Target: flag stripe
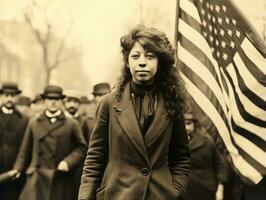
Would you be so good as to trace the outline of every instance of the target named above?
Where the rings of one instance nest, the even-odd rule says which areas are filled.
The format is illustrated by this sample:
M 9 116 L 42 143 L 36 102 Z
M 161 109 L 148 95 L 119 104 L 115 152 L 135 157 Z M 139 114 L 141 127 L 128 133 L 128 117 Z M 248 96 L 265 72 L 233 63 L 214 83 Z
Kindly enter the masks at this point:
M 241 93 L 244 94 L 245 98 L 249 98 L 248 99 L 250 103 L 247 102 L 248 106 L 252 102 L 254 108 L 253 112 L 256 113 L 258 113 L 257 117 L 263 120 L 266 120 L 266 113 L 265 109 L 262 108 L 265 107 L 265 103 L 262 102 L 266 102 L 262 99 L 264 97 L 262 96 L 266 96 L 266 94 L 261 96 L 262 98 L 258 97 L 256 98 L 258 99 L 255 104 L 251 101 L 250 100 L 250 95 L 246 95 L 245 93 L 246 93 L 245 91 Z M 245 82 L 243 81 L 245 80 L 246 83 L 242 83 L 246 85 L 247 85 L 247 87 L 251 88 L 252 87 L 254 89 L 250 89 L 255 92 L 257 89 L 256 87 L 252 86 L 248 86 L 250 84 L 252 84 L 252 82 L 251 78 L 249 78 L 250 75 L 247 71 L 247 73 L 240 75 L 240 73 L 237 73 L 237 76 L 240 82 Z M 243 66 L 241 60 L 234 62 L 239 66 Z M 241 58 L 237 58 L 238 57 L 236 54 L 236 60 Z M 239 67 L 233 67 L 237 69 L 238 71 Z M 255 96 L 254 94 L 253 96 Z M 242 78 L 243 77 L 245 78 Z M 258 102 L 259 101 L 261 102 Z
M 230 83 L 233 87 L 234 88 L 234 92 L 236 99 L 238 110 L 240 111 L 241 115 L 244 119 L 257 125 L 262 127 L 266 127 L 265 119 L 265 114 L 266 114 L 264 110 L 260 109 L 248 99 L 243 94 L 239 85 L 242 83 L 238 83 L 242 81 L 241 77 L 237 72 L 237 67 L 236 67 L 232 64 L 230 64 L 227 68 L 226 70 L 227 74 L 226 74 L 228 78 Z M 259 114 L 264 115 L 261 120 L 258 116 L 252 116 L 252 113 L 255 113 L 255 111 L 259 111 Z M 243 104 L 243 101 L 244 101 L 245 103 L 246 104 Z M 243 99 L 246 99 L 246 101 L 245 101 L 243 100 Z M 249 110 L 250 110 L 250 112 L 246 112 Z M 257 108 L 258 109 L 253 109 L 253 108 Z M 243 106 L 243 105 L 245 105 L 245 107 Z
M 257 83 L 255 84 L 260 84 L 259 88 L 260 87 L 264 87 L 264 94 L 265 92 L 266 81 L 266 76 L 254 63 L 252 59 L 251 61 L 247 55 L 247 52 L 240 48 L 238 52 L 239 52 L 239 56 L 241 57 L 242 61 L 246 67 L 246 70 L 250 73 L 253 78 Z M 246 40 L 246 39 L 247 38 L 243 39 Z
M 200 17 L 197 11 L 197 9 L 194 4 L 194 2 L 188 1 L 183 1 L 181 0 L 180 3 L 180 7 L 181 9 L 179 10 L 181 15 L 182 16 L 182 10 L 186 10 L 188 14 L 189 13 L 191 14 L 191 18 L 199 22 L 200 22 Z M 200 30 L 202 28 L 198 29 Z M 180 17 L 182 18 L 184 17 Z M 200 25 L 198 26 L 200 27 Z
M 255 144 L 264 151 L 266 151 L 266 148 L 265 141 L 261 138 L 253 134 L 252 132 L 248 131 L 245 129 L 237 125 L 234 120 L 231 121 L 233 130 L 244 137 L 248 139 Z
M 248 79 L 253 77 L 249 77 L 250 74 L 245 74 L 244 73 L 242 77 L 238 71 L 239 77 L 241 77 L 241 86 L 242 90 L 249 99 L 262 109 L 266 111 L 266 107 L 265 100 L 262 99 L 265 98 L 266 93 L 265 91 L 265 87 L 260 84 L 253 79 Z M 243 56 L 241 52 L 239 52 L 239 54 L 235 56 L 236 61 L 238 61 L 234 63 L 238 66 L 237 69 L 238 69 L 241 67 L 245 67 L 245 64 L 244 64 L 242 59 L 238 59 L 238 55 L 241 57 Z M 244 80 L 246 80 L 247 84 L 244 83 Z M 243 70 L 242 73 L 246 69 L 240 69 Z M 249 85 L 249 87 L 245 86 L 248 85 Z
M 239 135 L 238 134 L 235 130 L 234 133 L 234 137 L 236 142 L 232 142 L 235 144 L 233 145 L 237 145 L 237 149 L 241 148 L 241 146 L 249 147 L 248 149 L 248 153 L 253 156 L 248 156 L 246 155 L 247 160 L 248 158 L 248 162 L 252 161 L 254 157 L 256 161 L 257 160 L 260 161 L 260 162 L 265 164 L 266 160 L 266 159 L 262 159 L 264 158 L 264 152 L 258 147 L 251 142 L 253 141 L 250 141 L 246 140 L 243 136 Z M 197 71 L 196 74 L 187 67 L 186 64 L 181 61 L 180 62 L 180 69 L 183 73 L 184 74 L 195 76 L 191 81 L 194 85 L 197 85 L 197 89 L 201 91 L 201 93 L 204 93 L 204 91 L 211 91 L 205 89 L 209 86 L 205 84 L 197 74 Z M 217 100 L 217 99 L 212 96 L 214 95 L 210 95 L 214 98 L 211 99 L 212 101 L 211 103 L 213 107 L 215 107 L 218 112 L 218 110 L 222 111 L 221 107 L 219 110 L 219 104 L 217 105 L 214 103 L 218 101 Z M 219 112 L 225 124 L 226 124 L 226 119 L 224 114 L 220 112 Z M 197 83 L 193 82 L 193 80 L 197 80 Z M 213 100 L 216 100 L 215 102 L 213 103 Z M 238 129 L 238 131 L 241 131 L 241 129 Z
M 204 113 L 208 113 L 210 118 L 212 122 L 217 127 L 215 128 L 219 127 L 218 131 L 222 137 L 225 144 L 232 158 L 234 165 L 237 166 L 239 171 L 242 175 L 247 177 L 254 182 L 257 183 L 262 177 L 260 173 L 246 161 L 240 156 L 239 152 L 236 147 L 239 145 L 235 145 L 231 142 L 233 141 L 227 128 L 224 122 L 221 117 L 217 112 L 216 108 L 212 106 L 207 97 L 198 90 L 197 86 L 193 85 L 193 84 L 181 71 L 181 76 L 187 85 L 188 89 L 189 92 L 193 99 L 198 103 L 199 107 L 203 109 Z
M 250 157 L 246 158 L 250 164 L 250 159 L 253 159 L 260 163 L 262 166 L 266 167 L 266 156 L 264 151 L 250 141 L 248 140 L 244 137 L 238 134 L 233 134 L 233 136 L 235 140 L 239 147 L 243 149 L 249 156 Z M 249 147 L 248 149 L 243 147 Z M 242 154 L 241 156 L 243 156 Z M 239 151 L 239 148 L 238 149 Z
M 193 71 L 193 68 L 190 67 L 186 64 L 180 60 L 179 66 L 181 71 L 184 73 L 182 74 L 189 74 L 194 77 L 192 78 L 194 79 L 190 79 L 193 84 L 197 86 L 200 91 L 206 95 L 204 96 L 211 96 L 210 102 L 212 103 L 215 108 L 216 106 L 217 112 L 218 110 L 221 117 L 222 117 L 224 122 L 226 123 L 226 117 L 225 113 L 226 111 L 221 105 L 218 98 L 217 97 L 214 93 L 215 90 L 216 93 L 218 91 L 214 89 L 213 91 L 209 86 L 211 85 L 206 83 L 205 82 L 202 78 L 197 72 Z M 206 94 L 205 91 L 208 91 L 209 94 Z
M 253 30 L 234 6 L 231 1 L 201 0 L 197 1 L 189 0 L 180 0 L 179 21 L 178 33 L 180 33 L 178 48 L 178 56 L 181 69 L 181 76 L 184 80 L 191 96 L 196 103 L 196 107 L 201 115 L 200 120 L 214 138 L 221 138 L 231 157 L 235 168 L 244 176 L 257 184 L 262 178 L 262 174 L 266 175 L 266 142 L 266 107 L 265 100 L 266 94 L 265 65 L 266 49 Z
M 245 160 L 249 160 L 249 163 L 256 168 L 256 170 L 262 174 L 266 174 L 266 170 L 265 166 L 261 165 L 259 162 L 254 159 L 248 154 L 243 150 L 245 148 L 239 148 L 239 151 L 242 156 Z M 261 158 L 264 158 L 266 161 L 265 155 Z
M 259 70 L 261 71 L 256 74 L 263 74 L 265 77 L 266 72 L 265 61 L 265 59 L 257 50 L 252 44 L 249 40 L 244 40 L 242 44 L 241 43 L 241 47 L 246 54 L 250 61 L 251 59 L 252 61 Z M 252 59 L 253 58 L 255 59 Z
M 179 25 L 180 29 L 179 32 L 184 36 L 188 37 L 190 41 L 192 41 L 194 45 L 194 47 L 200 48 L 202 53 L 198 58 L 201 62 L 207 65 L 209 70 L 212 72 L 216 71 L 218 75 L 218 81 L 219 84 L 223 84 L 223 88 L 228 94 L 228 89 L 226 85 L 224 80 L 219 75 L 220 75 L 218 67 L 216 62 L 211 55 L 211 50 L 210 52 L 209 46 L 205 39 L 203 37 L 201 33 L 200 22 L 195 19 L 191 16 L 185 11 L 181 9 L 180 8 L 181 16 L 181 20 L 179 20 Z
M 233 118 L 237 124 L 241 125 L 241 127 L 246 129 L 264 140 L 265 140 L 265 128 L 262 128 L 255 125 L 249 122 L 244 120 L 241 115 L 236 101 L 238 97 L 237 96 L 235 93 L 235 88 L 233 84 L 232 86 L 232 81 L 227 71 L 225 70 L 226 71 L 222 71 L 222 73 L 224 76 L 228 86 L 229 90 L 230 109 L 232 110 Z
M 223 95 L 221 92 L 220 86 L 218 84 L 214 76 L 213 78 L 213 75 L 217 75 L 213 73 L 213 74 L 200 62 L 197 59 L 200 55 L 196 48 L 194 50 L 197 57 L 193 56 L 195 55 L 190 54 L 189 49 L 194 46 L 192 43 L 188 43 L 190 42 L 184 38 L 186 37 L 182 37 L 181 42 L 187 49 L 187 50 L 181 47 L 179 49 L 179 56 L 183 58 L 182 61 L 194 71 L 197 75 L 201 77 L 202 80 L 207 80 L 212 91 L 215 95 L 224 111 L 225 113 L 226 111 L 226 106 L 224 102 L 222 101 L 223 97 Z

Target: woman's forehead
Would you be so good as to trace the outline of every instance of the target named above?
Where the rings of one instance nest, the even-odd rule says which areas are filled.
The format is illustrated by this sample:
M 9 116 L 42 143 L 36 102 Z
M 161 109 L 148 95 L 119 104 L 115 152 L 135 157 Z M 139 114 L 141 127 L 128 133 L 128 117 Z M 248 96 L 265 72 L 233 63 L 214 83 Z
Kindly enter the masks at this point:
M 146 44 L 143 44 L 139 42 L 135 42 L 131 49 L 131 52 L 154 52 L 150 46 Z

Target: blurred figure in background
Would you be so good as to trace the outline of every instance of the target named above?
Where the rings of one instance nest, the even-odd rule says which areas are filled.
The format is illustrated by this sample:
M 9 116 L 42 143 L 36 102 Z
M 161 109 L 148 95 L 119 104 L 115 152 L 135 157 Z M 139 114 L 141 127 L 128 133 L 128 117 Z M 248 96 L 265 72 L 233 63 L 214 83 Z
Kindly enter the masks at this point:
M 74 119 L 78 121 L 82 129 L 83 135 L 88 146 L 90 135 L 90 133 L 86 118 L 84 116 L 80 115 L 79 109 L 81 104 L 81 98 L 82 96 L 80 92 L 76 90 L 64 90 L 64 96 L 65 94 L 64 102 L 64 106 L 66 111 L 66 115 L 67 115 Z M 74 195 L 76 200 L 78 198 L 78 194 L 80 183 L 82 173 L 83 165 L 85 158 L 84 159 L 80 164 L 80 166 L 75 170 L 76 176 L 75 174 L 76 178 L 75 183 L 73 183 L 73 187 L 75 187 L 75 192 L 74 190 L 75 195 Z
M 93 90 L 92 95 L 93 93 L 94 98 L 90 103 L 88 107 L 88 112 L 87 117 L 89 129 L 91 132 L 94 126 L 95 122 L 96 113 L 98 106 L 99 103 L 106 94 L 110 93 L 111 89 L 110 84 L 106 82 L 101 82 L 103 83 L 99 83 L 93 86 Z
M 30 98 L 26 96 L 21 95 L 19 96 L 18 96 L 15 102 L 16 106 L 16 107 L 20 112 L 24 114 L 28 117 L 31 118 L 33 116 L 33 112 L 31 108 L 31 100 Z
M 29 122 L 14 168 L 18 176 L 21 172 L 26 171 L 27 177 L 26 183 L 22 191 L 19 200 L 71 200 L 75 199 L 74 194 L 74 189 L 73 184 L 75 180 L 75 171 L 85 157 L 86 151 L 86 143 L 83 137 L 81 129 L 77 121 L 65 116 L 62 110 L 62 100 L 64 97 L 63 92 L 61 87 L 52 85 L 48 85 L 44 90 L 42 96 L 44 100 L 45 108 L 42 114 L 34 117 Z
M 81 115 L 79 110 L 81 103 L 81 98 L 82 96 L 80 92 L 75 90 L 64 90 L 64 93 L 65 97 L 63 103 L 64 101 L 64 106 L 66 111 L 68 115 L 69 116 L 77 120 L 81 126 L 82 127 L 83 135 L 88 145 L 89 139 L 89 132 L 87 122 L 87 120 L 85 120 L 85 117 Z
M 79 109 L 79 112 L 81 116 L 86 117 L 88 115 L 88 111 L 90 102 L 87 96 L 81 96 L 80 102 L 81 102 Z
M 25 130 L 27 125 L 28 119 L 26 116 L 16 109 L 15 102 L 15 97 L 22 92 L 19 90 L 17 84 L 10 82 L 5 82 L 1 88 L 2 94 L 2 104 L 0 110 L 0 174 L 12 170 L 16 157 L 18 153 L 19 147 L 22 141 Z M 24 181 L 23 175 L 20 179 L 12 180 L 2 183 L 0 183 L 0 200 L 17 200 L 22 188 Z
M 2 95 L 3 93 L 1 89 L 0 90 L 0 107 L 2 103 Z
M 32 112 L 35 114 L 33 115 L 40 114 L 43 112 L 44 108 L 44 102 L 42 97 L 41 94 L 36 94 L 33 100 L 32 101 L 31 106 Z
M 216 148 L 212 138 L 209 134 L 205 132 L 199 123 L 194 117 L 192 112 L 184 113 L 184 117 L 187 131 L 189 138 L 189 143 L 191 151 L 191 169 L 190 180 L 185 198 L 185 200 L 223 200 L 223 184 L 227 179 L 227 167 L 225 161 L 221 155 Z
M 74 118 L 78 121 L 81 122 L 82 117 L 79 112 L 79 108 L 81 103 L 81 96 L 82 96 L 80 92 L 76 90 L 64 90 L 64 93 L 65 97 L 63 101 L 64 103 L 64 107 L 68 114 L 70 114 L 70 116 Z

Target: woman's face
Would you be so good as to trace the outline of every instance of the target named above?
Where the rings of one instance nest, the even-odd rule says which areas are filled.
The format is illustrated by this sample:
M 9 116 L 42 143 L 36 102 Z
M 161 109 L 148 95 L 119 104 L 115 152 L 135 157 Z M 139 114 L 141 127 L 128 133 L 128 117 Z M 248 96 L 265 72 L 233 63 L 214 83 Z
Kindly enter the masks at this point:
M 138 84 L 146 84 L 148 85 L 153 83 L 154 77 L 157 72 L 158 68 L 158 57 L 152 52 L 150 52 L 146 50 L 142 47 L 140 43 L 136 42 L 132 48 L 129 54 L 128 61 L 128 66 L 129 68 L 134 82 Z

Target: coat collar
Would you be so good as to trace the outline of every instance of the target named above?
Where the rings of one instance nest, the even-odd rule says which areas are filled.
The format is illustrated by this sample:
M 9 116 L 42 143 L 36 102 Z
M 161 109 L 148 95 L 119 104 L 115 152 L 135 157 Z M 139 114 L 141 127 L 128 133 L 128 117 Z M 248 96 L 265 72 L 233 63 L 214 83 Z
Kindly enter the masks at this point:
M 0 126 L 1 130 L 3 127 L 3 129 L 5 128 L 7 124 L 11 122 L 12 123 L 16 123 L 16 120 L 23 117 L 23 116 L 20 111 L 17 110 L 16 107 L 13 109 L 13 113 L 11 114 L 6 114 L 2 111 L 2 107 L 0 107 Z M 15 122 L 14 121 L 15 119 Z
M 143 155 L 146 160 L 148 160 L 147 155 L 146 148 L 154 142 L 159 138 L 161 134 L 167 126 L 169 122 L 169 118 L 167 116 L 167 112 L 165 108 L 164 103 L 160 94 L 158 97 L 158 101 L 156 110 L 153 121 L 150 126 L 146 133 L 144 139 L 139 127 L 132 101 L 131 97 L 130 88 L 130 84 L 127 84 L 122 94 L 120 101 L 115 104 L 114 107 L 117 112 L 117 116 L 119 121 L 125 132 L 141 155 Z
M 190 134 L 192 134 L 191 141 L 190 139 L 189 144 L 191 151 L 201 147 L 202 146 L 204 146 L 206 141 L 206 135 L 205 137 L 202 133 L 198 132 L 194 132 Z
M 60 117 L 59 115 L 55 123 L 50 123 L 48 119 L 45 115 L 44 112 L 37 117 L 37 121 L 39 122 L 41 130 L 39 131 L 38 138 L 41 139 L 47 135 L 48 134 L 62 126 L 64 123 L 66 118 L 63 112 L 62 111 Z

